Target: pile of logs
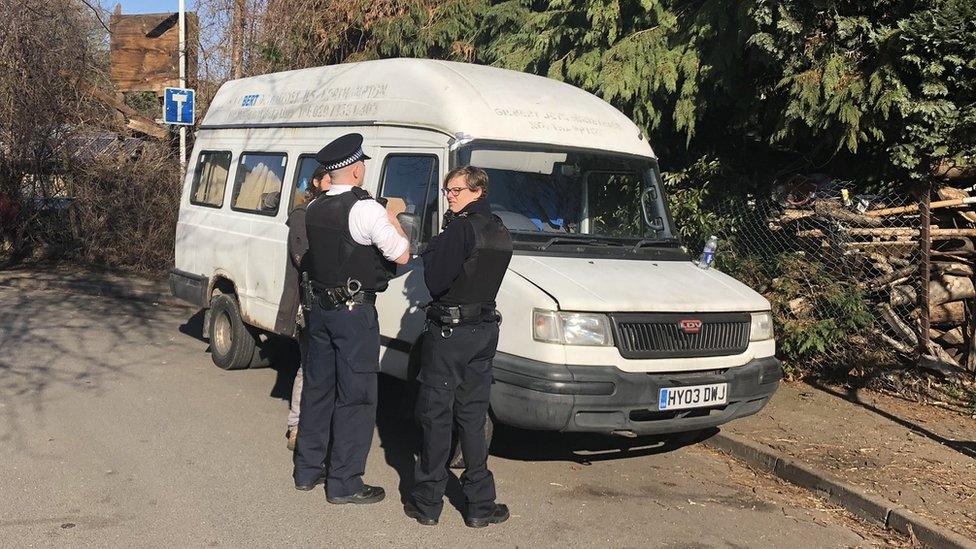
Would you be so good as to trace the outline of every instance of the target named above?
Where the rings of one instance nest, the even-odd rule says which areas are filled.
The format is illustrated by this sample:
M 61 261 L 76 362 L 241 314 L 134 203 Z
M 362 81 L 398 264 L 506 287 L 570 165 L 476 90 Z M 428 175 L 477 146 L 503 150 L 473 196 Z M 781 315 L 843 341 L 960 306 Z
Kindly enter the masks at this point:
M 930 327 L 927 337 L 920 342 L 922 319 L 919 293 L 923 285 L 924 270 L 920 201 L 908 198 L 903 206 L 883 208 L 869 197 L 819 197 L 814 193 L 803 203 L 793 201 L 774 217 L 768 219 L 770 231 L 797 237 L 804 249 L 842 264 L 843 272 L 854 279 L 874 309 L 880 336 L 885 343 L 905 358 L 917 359 L 921 354 L 923 365 L 945 372 L 976 369 L 976 341 L 973 318 L 976 302 L 974 271 L 976 264 L 976 197 L 961 189 L 943 186 L 930 200 L 928 312 Z M 791 303 L 791 307 L 804 308 L 804 303 Z

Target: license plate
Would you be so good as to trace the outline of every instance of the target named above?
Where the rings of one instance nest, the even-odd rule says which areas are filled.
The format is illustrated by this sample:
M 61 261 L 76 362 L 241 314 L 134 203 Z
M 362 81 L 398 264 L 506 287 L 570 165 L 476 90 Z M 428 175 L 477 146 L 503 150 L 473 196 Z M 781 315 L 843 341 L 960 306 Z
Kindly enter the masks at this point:
M 728 383 L 668 388 L 660 388 L 659 399 L 659 410 L 670 410 L 703 407 L 726 404 L 728 395 Z

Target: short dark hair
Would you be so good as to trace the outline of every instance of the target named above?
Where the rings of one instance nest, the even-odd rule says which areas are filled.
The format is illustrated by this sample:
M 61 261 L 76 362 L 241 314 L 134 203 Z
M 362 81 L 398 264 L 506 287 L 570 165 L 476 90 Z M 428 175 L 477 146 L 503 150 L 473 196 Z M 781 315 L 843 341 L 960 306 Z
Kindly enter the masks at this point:
M 467 188 L 472 191 L 476 191 L 478 188 L 482 189 L 482 197 L 487 196 L 489 179 L 487 173 L 480 168 L 468 165 L 450 171 L 446 176 L 442 185 L 446 188 L 449 182 L 453 179 L 460 176 L 464 178 Z

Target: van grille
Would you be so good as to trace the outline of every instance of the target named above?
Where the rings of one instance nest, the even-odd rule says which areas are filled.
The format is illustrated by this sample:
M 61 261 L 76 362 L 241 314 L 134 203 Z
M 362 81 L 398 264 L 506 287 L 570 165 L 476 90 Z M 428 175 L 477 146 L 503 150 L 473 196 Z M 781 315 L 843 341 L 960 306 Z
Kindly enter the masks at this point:
M 749 343 L 750 315 L 745 313 L 690 314 L 611 314 L 611 318 L 616 345 L 624 358 L 636 359 L 647 358 L 681 358 L 737 355 L 745 351 Z M 698 322 L 701 327 L 694 333 Z

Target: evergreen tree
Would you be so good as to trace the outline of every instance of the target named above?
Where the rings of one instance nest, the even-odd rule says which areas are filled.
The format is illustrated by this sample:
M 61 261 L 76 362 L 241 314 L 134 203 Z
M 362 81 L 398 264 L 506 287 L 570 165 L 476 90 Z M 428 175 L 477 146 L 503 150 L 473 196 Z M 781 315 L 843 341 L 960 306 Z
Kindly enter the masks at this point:
M 689 177 L 673 179 L 699 184 L 703 178 L 736 190 L 761 189 L 794 172 L 821 171 L 867 184 L 924 180 L 952 165 L 971 165 L 976 152 L 976 0 L 690 0 L 353 0 L 305 0 L 306 6 L 268 12 L 299 14 L 268 26 L 264 54 L 269 70 L 387 57 L 421 57 L 476 62 L 549 76 L 575 85 L 606 99 L 645 128 L 666 170 Z

